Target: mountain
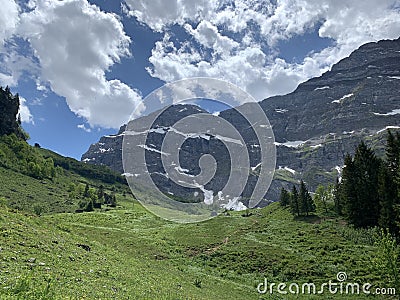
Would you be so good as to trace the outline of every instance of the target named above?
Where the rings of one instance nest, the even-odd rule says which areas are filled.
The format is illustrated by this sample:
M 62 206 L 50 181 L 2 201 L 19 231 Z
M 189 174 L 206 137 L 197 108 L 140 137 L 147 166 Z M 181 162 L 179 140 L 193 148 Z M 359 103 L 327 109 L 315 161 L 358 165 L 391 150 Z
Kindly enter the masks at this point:
M 277 149 L 277 159 L 275 176 L 270 188 L 265 197 L 266 201 L 277 201 L 281 187 L 288 187 L 303 179 L 313 191 L 320 183 L 333 183 L 336 177 L 340 176 L 345 153 L 353 153 L 356 146 L 362 139 L 382 153 L 383 141 L 385 137 L 386 128 L 400 128 L 400 94 L 400 39 L 380 41 L 363 45 L 349 56 L 332 66 L 331 70 L 316 78 L 311 79 L 299 85 L 295 91 L 287 95 L 272 97 L 259 102 L 268 117 L 274 132 Z M 199 173 L 198 160 L 202 154 L 212 154 L 217 162 L 219 175 L 204 187 L 216 195 L 226 182 L 230 165 L 224 149 L 215 137 L 199 138 L 187 142 L 186 146 L 192 147 L 180 154 L 180 164 L 190 175 Z M 121 154 L 124 126 L 116 135 L 103 137 L 82 156 L 82 160 L 89 163 L 106 165 L 119 172 L 123 172 Z M 148 136 L 148 142 L 160 151 L 162 139 L 173 123 L 182 117 L 204 111 L 193 105 L 170 107 L 154 125 L 155 130 Z M 164 171 L 156 152 L 146 151 L 146 155 L 150 155 L 153 166 L 149 171 L 159 187 L 164 193 L 180 198 L 192 197 L 194 201 L 202 201 L 206 195 L 199 192 L 197 198 L 193 196 L 193 190 L 178 186 L 163 176 Z M 251 166 L 257 166 L 260 154 L 257 150 L 257 141 L 252 130 L 233 108 L 220 113 L 219 116 L 234 125 L 244 138 L 250 155 Z M 257 180 L 257 167 L 249 175 L 247 187 L 242 195 L 245 202 Z M 251 104 L 247 104 L 251 110 Z

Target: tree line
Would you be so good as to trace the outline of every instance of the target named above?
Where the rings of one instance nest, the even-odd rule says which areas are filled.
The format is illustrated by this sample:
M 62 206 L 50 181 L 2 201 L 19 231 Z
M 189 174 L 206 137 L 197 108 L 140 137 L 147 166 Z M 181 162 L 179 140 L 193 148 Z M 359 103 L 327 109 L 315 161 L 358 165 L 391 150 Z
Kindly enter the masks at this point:
M 283 188 L 281 190 L 280 200 L 280 204 L 285 207 L 289 206 L 292 213 L 294 215 L 300 216 L 303 215 L 309 216 L 309 214 L 315 212 L 316 208 L 314 201 L 309 192 L 303 180 L 301 179 L 299 191 L 294 184 L 290 192 Z
M 76 210 L 76 212 L 89 212 L 94 211 L 95 207 L 100 209 L 104 204 L 110 207 L 116 207 L 117 203 L 115 191 L 113 191 L 110 193 L 105 192 L 105 188 L 102 184 L 98 188 L 90 187 L 89 184 L 77 184 L 71 183 L 68 190 L 69 192 L 69 198 L 72 200 L 79 199 L 79 209 Z
M 295 185 L 290 192 L 282 188 L 280 198 L 281 206 L 289 206 L 294 216 L 307 215 L 315 211 L 316 205 L 320 207 L 323 213 L 331 213 L 343 217 L 356 228 L 368 228 L 378 226 L 399 237 L 400 221 L 400 132 L 393 133 L 388 129 L 384 158 L 379 158 L 374 151 L 363 142 L 357 146 L 354 156 L 347 154 L 344 160 L 344 165 L 341 178 L 337 178 L 336 183 L 325 186 L 318 186 L 314 198 L 311 197 L 303 181 L 301 181 L 299 192 Z

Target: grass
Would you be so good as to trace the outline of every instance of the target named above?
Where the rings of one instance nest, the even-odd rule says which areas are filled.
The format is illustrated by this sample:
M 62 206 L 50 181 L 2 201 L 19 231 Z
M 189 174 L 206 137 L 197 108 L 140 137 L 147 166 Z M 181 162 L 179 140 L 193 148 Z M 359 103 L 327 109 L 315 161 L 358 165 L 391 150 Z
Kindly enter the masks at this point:
M 312 282 L 319 284 L 335 279 L 338 272 L 346 272 L 350 282 L 370 282 L 376 285 L 386 286 L 370 263 L 376 250 L 369 240 L 363 238 L 368 232 L 353 233 L 341 220 L 329 219 L 323 220 L 316 217 L 310 219 L 296 220 L 276 203 L 255 212 L 251 217 L 242 217 L 240 213 L 232 213 L 228 216 L 219 216 L 203 223 L 179 224 L 165 221 L 150 214 L 136 201 L 124 201 L 121 195 L 120 206 L 113 210 L 78 214 L 66 213 L 45 215 L 40 217 L 23 213 L 3 207 L 0 214 L 1 234 L 0 268 L 1 298 L 18 299 L 268 299 L 267 295 L 259 295 L 255 287 L 266 278 L 271 282 Z M 338 295 L 331 299 L 347 299 L 352 297 Z M 364 299 L 359 294 L 355 299 Z

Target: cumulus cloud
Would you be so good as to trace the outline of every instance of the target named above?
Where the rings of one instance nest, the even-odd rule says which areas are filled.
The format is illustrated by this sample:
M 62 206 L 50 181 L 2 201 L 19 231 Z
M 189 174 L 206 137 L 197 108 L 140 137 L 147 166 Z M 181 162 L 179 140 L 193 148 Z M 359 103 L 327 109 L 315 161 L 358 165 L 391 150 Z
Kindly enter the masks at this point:
M 245 1 L 241 0 L 196 2 L 187 0 L 151 1 L 138 0 L 125 0 L 130 14 L 154 30 L 165 32 L 164 39 L 156 43 L 149 60 L 153 67 L 148 69 L 151 75 L 167 82 L 193 76 L 205 76 L 221 78 L 236 84 L 250 93 L 258 100 L 274 95 L 288 93 L 295 89 L 298 84 L 329 69 L 334 63 L 347 56 L 362 44 L 372 41 L 398 38 L 400 34 L 400 8 L 397 0 L 368 0 L 364 1 L 350 0 L 345 3 L 334 0 L 279 0 L 275 2 L 264 0 Z M 289 63 L 279 57 L 279 49 L 275 49 L 280 41 L 287 40 L 295 36 L 300 36 L 312 30 L 318 30 L 318 36 L 333 39 L 333 45 L 316 53 L 309 53 L 301 63 Z M 211 56 L 206 52 L 199 51 L 194 42 L 174 43 L 167 31 L 175 24 L 183 26 L 196 43 L 211 50 Z
M 84 130 L 84 131 L 89 133 L 91 132 L 91 128 L 90 127 L 86 127 L 85 124 L 80 124 L 76 126 L 78 127 L 77 128 Z
M 20 96 L 19 95 L 20 104 L 19 111 L 18 113 L 23 123 L 29 123 L 34 124 L 33 117 L 27 105 L 26 104 L 26 99 Z
M 197 1 L 189 0 L 154 0 L 150 1 L 144 0 L 126 0 L 126 9 L 129 15 L 137 18 L 141 22 L 146 24 L 155 31 L 161 31 L 170 25 L 178 24 L 181 25 L 185 24 L 187 20 L 209 20 L 217 9 L 221 6 L 221 1 L 217 0 L 201 0 Z
M 0 6 L 0 48 L 1 48 L 4 43 L 6 39 L 13 35 L 17 27 L 19 20 L 19 8 L 14 0 L 3 0 Z
M 116 128 L 129 119 L 131 112 L 141 103 L 141 94 L 118 79 L 110 80 L 106 79 L 106 73 L 113 64 L 119 62 L 122 57 L 130 55 L 129 50 L 130 38 L 125 34 L 122 24 L 116 15 L 100 11 L 98 7 L 91 5 L 85 0 L 48 1 L 39 0 L 31 3 L 32 7 L 31 11 L 21 14 L 18 34 L 29 41 L 40 64 L 40 77 L 42 82 L 48 82 L 51 89 L 57 94 L 65 97 L 71 110 L 88 121 L 90 125 Z

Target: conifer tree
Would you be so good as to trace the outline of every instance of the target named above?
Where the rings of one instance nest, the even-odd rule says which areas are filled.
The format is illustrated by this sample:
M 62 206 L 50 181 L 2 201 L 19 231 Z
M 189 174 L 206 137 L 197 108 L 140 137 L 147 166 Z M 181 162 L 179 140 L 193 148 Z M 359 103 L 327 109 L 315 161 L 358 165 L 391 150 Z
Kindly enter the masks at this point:
M 379 182 L 378 189 L 380 200 L 380 205 L 379 226 L 384 229 L 388 229 L 390 233 L 394 234 L 398 234 L 398 228 L 396 222 L 397 218 L 395 208 L 395 203 L 398 196 L 395 183 L 388 170 L 389 167 L 386 164 L 381 167 L 379 174 Z
M 333 191 L 333 197 L 335 208 L 336 213 L 339 215 L 343 215 L 343 202 L 344 204 L 343 195 L 343 191 L 342 186 L 340 183 L 339 178 L 336 178 L 336 182 Z
M 299 198 L 299 195 L 296 186 L 293 185 L 290 200 L 290 205 L 292 214 L 295 215 L 300 216 Z
M 368 227 L 378 225 L 380 207 L 378 191 L 378 175 L 381 162 L 375 155 L 373 151 L 362 142 L 357 147 L 354 158 L 354 161 L 350 155 L 346 155 L 342 179 L 343 197 L 345 201 L 344 205 L 345 215 L 349 222 L 356 227 Z
M 300 213 L 305 214 L 308 216 L 310 212 L 315 212 L 315 205 L 313 200 L 307 189 L 307 188 L 303 180 L 301 180 L 300 186 L 299 197 L 299 201 Z
M 290 203 L 290 195 L 288 191 L 283 187 L 281 188 L 280 201 L 280 205 L 285 207 L 289 205 Z

